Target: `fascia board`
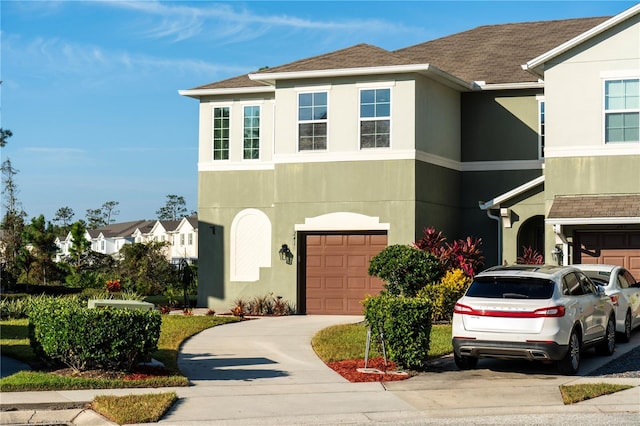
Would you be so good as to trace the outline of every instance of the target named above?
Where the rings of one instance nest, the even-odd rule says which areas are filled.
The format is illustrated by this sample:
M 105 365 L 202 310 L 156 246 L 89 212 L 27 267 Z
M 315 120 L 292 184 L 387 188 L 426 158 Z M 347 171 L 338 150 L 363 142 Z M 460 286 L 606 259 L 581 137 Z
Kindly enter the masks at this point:
M 531 60 L 521 67 L 525 70 L 531 72 L 536 75 L 542 76 L 544 73 L 544 69 L 540 70 L 540 67 L 550 60 L 601 33 L 615 26 L 640 12 L 640 3 L 634 6 L 604 22 L 547 52 Z
M 403 65 L 374 67 L 352 68 L 319 70 L 273 73 L 256 73 L 248 75 L 251 80 L 258 81 L 272 85 L 278 80 L 343 77 L 367 75 L 395 74 L 400 73 L 419 73 L 430 76 L 459 89 L 466 90 L 471 90 L 474 86 L 470 83 L 460 79 L 429 64 L 412 64 L 410 65 Z
M 592 218 L 549 218 L 545 220 L 545 223 L 553 225 L 555 224 L 562 225 L 608 225 L 631 224 L 640 224 L 640 217 L 594 217 Z
M 206 89 L 198 89 L 178 90 L 179 95 L 199 99 L 197 98 L 208 96 L 238 94 L 268 93 L 275 93 L 275 87 L 269 86 L 256 86 L 254 87 L 230 88 Z
M 493 208 L 510 199 L 525 192 L 530 189 L 535 187 L 543 183 L 545 179 L 544 174 L 538 177 L 503 194 L 498 196 L 493 199 L 489 201 L 484 203 L 480 202 L 479 205 L 481 210 L 487 210 Z
M 475 87 L 480 90 L 484 91 L 497 90 L 511 90 L 534 89 L 544 89 L 544 81 L 539 81 L 538 82 L 510 83 L 486 84 L 480 82 L 475 82 Z

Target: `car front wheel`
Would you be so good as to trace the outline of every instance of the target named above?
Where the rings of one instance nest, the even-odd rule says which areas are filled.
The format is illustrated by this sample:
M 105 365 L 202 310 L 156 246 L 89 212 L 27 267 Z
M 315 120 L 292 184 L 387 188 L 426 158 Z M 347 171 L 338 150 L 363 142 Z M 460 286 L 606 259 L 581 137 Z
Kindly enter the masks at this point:
M 467 370 L 472 369 L 476 367 L 478 361 L 478 357 L 465 356 L 463 355 L 459 356 L 454 353 L 454 360 L 457 367 L 461 370 Z
M 577 374 L 579 368 L 580 360 L 580 341 L 575 329 L 571 333 L 569 340 L 568 350 L 565 356 L 558 363 L 558 367 L 561 373 L 569 375 L 573 375 Z
M 604 339 L 601 343 L 596 346 L 596 350 L 599 355 L 603 355 L 607 356 L 612 355 L 615 350 L 616 333 L 615 330 L 615 318 L 612 316 L 610 316 L 607 322 L 607 324 Z

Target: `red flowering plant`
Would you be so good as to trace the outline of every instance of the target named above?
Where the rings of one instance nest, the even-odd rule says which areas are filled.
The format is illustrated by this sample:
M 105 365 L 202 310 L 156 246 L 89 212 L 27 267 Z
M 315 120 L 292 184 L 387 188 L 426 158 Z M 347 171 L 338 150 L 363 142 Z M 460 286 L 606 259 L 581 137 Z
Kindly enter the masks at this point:
M 119 292 L 121 290 L 121 286 L 120 279 L 111 279 L 113 280 L 108 280 L 106 281 L 106 285 L 107 291 L 111 293 L 115 292 Z
M 452 244 L 448 243 L 445 236 L 439 231 L 433 228 L 424 228 L 422 238 L 414 243 L 415 247 L 435 255 L 443 265 L 445 270 L 458 269 L 462 269 L 467 276 L 473 277 L 474 275 L 484 263 L 484 258 L 481 250 L 482 240 L 477 238 L 468 237 L 454 241 Z

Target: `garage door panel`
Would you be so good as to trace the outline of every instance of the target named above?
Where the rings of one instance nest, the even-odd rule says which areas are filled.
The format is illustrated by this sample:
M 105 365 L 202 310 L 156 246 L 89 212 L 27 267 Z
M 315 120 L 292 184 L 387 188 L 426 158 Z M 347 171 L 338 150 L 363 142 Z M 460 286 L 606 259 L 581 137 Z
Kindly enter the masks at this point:
M 325 308 L 327 311 L 336 312 L 341 312 L 345 310 L 345 300 L 341 298 L 325 298 Z
M 601 256 L 602 262 L 600 262 L 604 264 L 615 265 L 625 265 L 625 261 L 628 257 L 618 254 L 606 254 L 606 253 Z
M 326 277 L 325 280 L 325 289 L 330 290 L 340 289 L 341 290 L 345 289 L 345 279 L 342 277 Z
M 367 244 L 369 239 L 365 237 L 368 237 L 364 235 L 350 235 L 348 236 L 347 237 L 347 244 L 350 246 L 354 245 L 363 246 Z
M 358 277 L 354 278 L 348 278 L 347 283 L 347 287 L 349 290 L 354 289 L 366 289 L 367 287 L 367 279 L 363 277 Z
M 370 238 L 371 246 L 373 247 L 380 248 L 380 250 L 384 249 L 387 245 L 387 236 L 386 234 L 384 235 L 371 235 Z
M 321 246 L 322 242 L 322 240 L 320 236 L 316 235 L 309 235 L 306 240 L 307 246 L 307 247 L 314 246 L 318 247 Z
M 325 241 L 325 245 L 330 246 L 341 246 L 345 245 L 345 240 L 344 236 L 340 235 L 327 235 Z
M 308 255 L 307 258 L 307 266 L 310 267 L 321 267 L 322 265 L 322 256 L 316 255 Z
M 368 268 L 369 263 L 368 256 L 364 255 L 350 255 L 347 257 L 347 261 L 348 267 L 353 268 L 362 268 L 366 267 Z
M 345 260 L 343 256 L 339 255 L 326 255 L 325 258 L 325 267 L 328 268 L 343 268 Z

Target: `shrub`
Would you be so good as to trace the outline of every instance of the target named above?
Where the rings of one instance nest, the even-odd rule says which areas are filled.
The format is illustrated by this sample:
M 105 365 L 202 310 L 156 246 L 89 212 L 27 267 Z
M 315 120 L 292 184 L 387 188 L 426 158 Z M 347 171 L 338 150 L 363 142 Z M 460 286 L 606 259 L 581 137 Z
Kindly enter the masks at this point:
M 371 276 L 375 276 L 385 281 L 385 289 L 392 295 L 400 295 L 412 297 L 428 282 L 436 281 L 442 276 L 443 270 L 442 266 L 435 255 L 408 245 L 392 245 L 387 247 L 371 259 L 368 272 Z
M 5 298 L 3 297 L 0 301 L 0 319 L 4 320 L 9 319 L 18 319 L 27 317 L 30 300 L 28 296 L 26 297 L 19 297 Z
M 364 302 L 365 312 L 365 319 L 372 331 L 372 335 L 384 339 L 386 349 L 390 359 L 397 363 L 401 368 L 419 370 L 423 369 L 428 357 L 428 353 L 430 345 L 431 319 L 431 305 L 429 300 L 422 298 L 411 298 L 393 295 L 387 292 L 382 292 L 379 296 L 366 298 Z
M 76 298 L 46 298 L 33 303 L 29 315 L 29 332 L 30 342 L 35 352 L 43 358 L 62 363 L 76 370 L 85 370 L 93 368 L 101 368 L 109 370 L 130 370 L 139 362 L 148 360 L 152 352 L 156 350 L 160 333 L 161 317 L 157 311 L 149 311 L 107 308 L 87 308 Z
M 433 322 L 438 321 L 451 321 L 454 306 L 457 300 L 462 297 L 470 284 L 472 279 L 460 269 L 453 269 L 446 272 L 445 276 L 438 282 L 427 284 L 423 289 L 418 292 L 418 297 L 429 299 L 432 305 L 432 314 L 431 319 Z
M 484 264 L 484 257 L 480 249 L 483 240 L 470 237 L 455 241 L 451 244 L 447 243 L 443 234 L 433 228 L 425 228 L 423 238 L 415 242 L 414 247 L 432 254 L 438 258 L 442 264 L 445 270 L 457 268 L 461 269 L 468 275 L 472 277 Z

